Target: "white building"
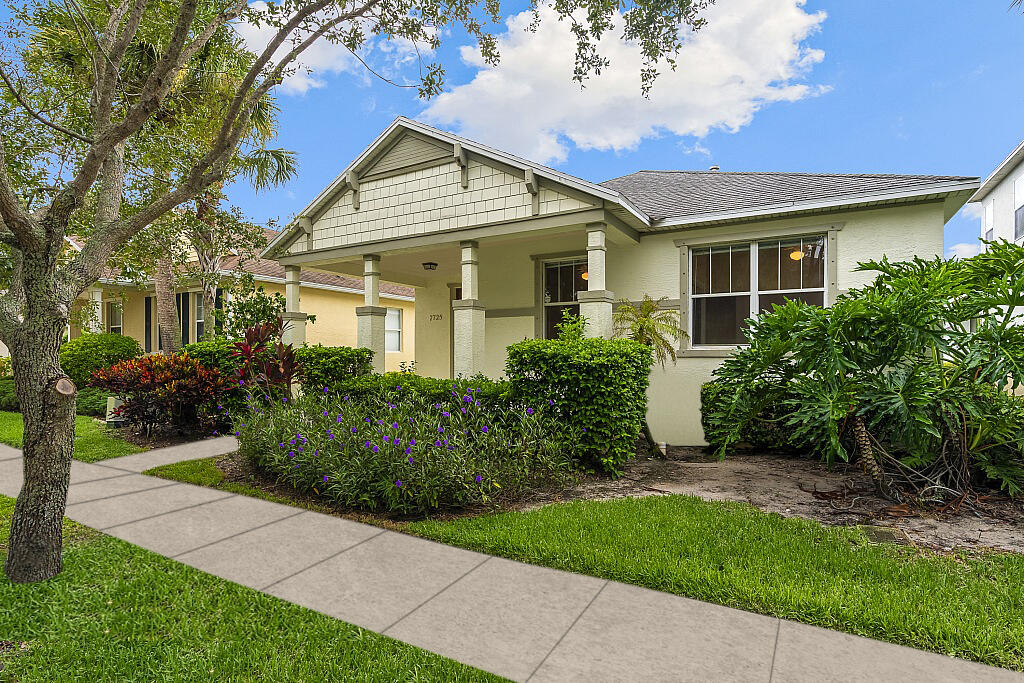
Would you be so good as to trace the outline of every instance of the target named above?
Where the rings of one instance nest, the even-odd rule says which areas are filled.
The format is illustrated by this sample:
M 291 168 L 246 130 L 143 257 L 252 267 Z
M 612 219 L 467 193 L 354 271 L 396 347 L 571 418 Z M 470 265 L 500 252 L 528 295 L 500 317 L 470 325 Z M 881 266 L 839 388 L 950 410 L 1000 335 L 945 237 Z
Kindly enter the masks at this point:
M 984 181 L 976 193 L 971 197 L 970 202 L 980 203 L 982 211 L 981 238 L 987 240 L 1003 239 L 1019 243 L 1024 242 L 1024 142 L 1021 142 Z
M 507 346 L 525 338 L 550 338 L 564 308 L 586 315 L 591 336 L 611 336 L 614 303 L 622 299 L 637 301 L 646 293 L 679 311 L 685 336 L 678 342 L 677 363 L 653 370 L 649 392 L 649 419 L 655 439 L 675 444 L 700 444 L 704 442 L 700 419 L 700 387 L 742 340 L 743 321 L 787 297 L 827 306 L 843 291 L 870 282 L 872 274 L 854 270 L 859 262 L 887 256 L 893 260 L 942 255 L 944 225 L 979 187 L 978 178 L 961 176 L 701 171 L 642 171 L 600 183 L 590 182 L 401 117 L 338 175 L 264 252 L 287 269 L 289 315 L 303 318 L 297 283 L 303 270 L 364 276 L 365 305 L 357 309 L 359 346 L 380 350 L 385 344 L 385 313 L 378 300 L 382 281 L 415 287 L 416 371 L 435 377 L 503 374 Z M 301 323 L 294 328 L 295 341 L 302 340 Z

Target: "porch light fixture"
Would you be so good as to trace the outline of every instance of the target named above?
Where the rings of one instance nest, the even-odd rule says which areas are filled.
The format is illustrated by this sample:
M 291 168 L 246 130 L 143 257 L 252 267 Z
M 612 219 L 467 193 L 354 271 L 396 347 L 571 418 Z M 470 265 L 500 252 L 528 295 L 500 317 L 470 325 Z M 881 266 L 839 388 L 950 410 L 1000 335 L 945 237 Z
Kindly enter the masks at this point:
M 799 261 L 803 259 L 805 255 L 803 251 L 794 251 L 789 254 L 790 258 L 795 261 Z
M 435 262 L 423 262 L 422 265 L 423 269 L 429 271 L 433 271 L 437 269 L 438 264 Z
M 582 272 L 581 277 L 582 280 L 587 281 L 589 276 L 589 274 L 587 271 L 583 271 L 585 272 Z

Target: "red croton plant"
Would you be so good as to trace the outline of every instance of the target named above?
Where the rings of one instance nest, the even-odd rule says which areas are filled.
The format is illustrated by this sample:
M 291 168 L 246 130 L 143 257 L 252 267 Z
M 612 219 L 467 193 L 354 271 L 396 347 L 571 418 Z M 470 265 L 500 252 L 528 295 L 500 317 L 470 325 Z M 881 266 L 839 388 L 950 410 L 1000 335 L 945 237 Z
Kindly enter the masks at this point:
M 287 395 L 291 395 L 293 383 L 301 378 L 303 370 L 301 363 L 297 361 L 292 345 L 281 342 L 280 337 L 284 329 L 283 319 L 279 317 L 274 320 L 250 327 L 245 331 L 244 340 L 235 342 L 234 356 L 241 359 L 243 365 L 235 372 L 238 383 L 263 390 L 265 395 L 277 394 L 282 390 Z
M 192 430 L 198 427 L 210 407 L 233 387 L 231 380 L 215 369 L 208 368 L 186 354 L 165 355 L 153 354 L 136 359 L 126 360 L 93 373 L 92 385 L 103 389 L 125 401 L 118 411 L 129 423 L 139 425 L 150 434 L 154 427 L 168 426 L 180 429 Z

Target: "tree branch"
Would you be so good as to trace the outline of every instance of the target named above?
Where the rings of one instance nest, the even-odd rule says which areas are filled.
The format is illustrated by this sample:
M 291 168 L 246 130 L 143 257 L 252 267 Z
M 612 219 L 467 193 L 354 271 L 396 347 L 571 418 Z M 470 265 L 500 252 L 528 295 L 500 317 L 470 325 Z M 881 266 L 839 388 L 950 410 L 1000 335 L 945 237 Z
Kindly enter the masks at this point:
M 33 248 L 38 246 L 38 236 L 32 221 L 22 208 L 11 184 L 7 171 L 4 138 L 0 134 L 0 217 L 8 230 L 15 236 L 20 249 Z
M 50 128 L 87 144 L 92 144 L 93 140 L 77 133 L 61 125 L 51 121 L 46 118 L 40 113 L 32 108 L 17 90 L 12 82 L 2 68 L 0 68 L 0 77 L 22 108 L 33 118 Z

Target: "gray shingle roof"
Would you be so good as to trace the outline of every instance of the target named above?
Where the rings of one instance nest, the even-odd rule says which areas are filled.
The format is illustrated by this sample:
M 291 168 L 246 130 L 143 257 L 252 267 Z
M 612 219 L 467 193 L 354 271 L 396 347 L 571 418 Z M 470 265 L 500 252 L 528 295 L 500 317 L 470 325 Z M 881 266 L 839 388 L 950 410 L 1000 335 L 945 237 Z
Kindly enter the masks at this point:
M 626 196 L 653 220 L 748 210 L 772 206 L 892 192 L 912 191 L 916 188 L 943 182 L 971 182 L 978 178 L 958 176 L 885 174 L 856 174 L 765 172 L 679 171 L 644 170 L 606 181 L 600 184 Z

